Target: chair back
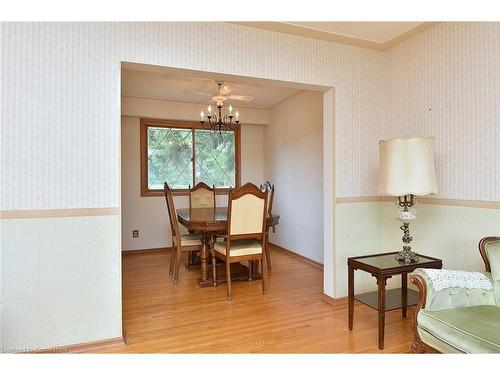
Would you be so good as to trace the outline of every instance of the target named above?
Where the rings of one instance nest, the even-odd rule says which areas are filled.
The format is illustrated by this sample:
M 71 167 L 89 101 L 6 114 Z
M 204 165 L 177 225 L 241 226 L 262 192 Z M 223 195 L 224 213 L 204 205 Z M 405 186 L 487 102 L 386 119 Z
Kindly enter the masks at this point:
M 190 208 L 216 208 L 215 197 L 215 187 L 209 187 L 206 183 L 200 182 L 193 187 L 189 189 L 189 200 Z
M 255 185 L 251 183 L 247 183 L 238 189 L 231 189 L 229 193 L 228 222 L 228 238 L 232 239 L 253 238 L 262 239 L 266 224 L 267 192 L 264 192 Z
M 164 184 L 164 193 L 167 205 L 167 210 L 171 227 L 171 231 L 172 237 L 176 237 L 177 239 L 181 239 L 181 235 L 174 204 L 173 199 L 172 192 L 170 188 L 166 182 Z
M 490 251 L 493 252 L 493 247 L 499 250 L 495 250 L 500 252 L 500 242 L 500 236 L 489 236 L 481 239 L 479 243 L 479 250 L 485 264 L 485 268 L 487 272 L 492 272 L 491 268 L 491 262 L 495 260 L 490 259 L 488 248 L 489 247 L 491 248 Z M 499 256 L 495 259 L 500 259 L 500 253 L 499 252 Z
M 272 214 L 273 202 L 274 198 L 275 186 L 268 181 L 264 182 L 266 183 L 260 185 L 260 189 L 263 191 L 267 191 L 269 195 L 268 194 L 267 208 L 267 212 L 270 216 Z

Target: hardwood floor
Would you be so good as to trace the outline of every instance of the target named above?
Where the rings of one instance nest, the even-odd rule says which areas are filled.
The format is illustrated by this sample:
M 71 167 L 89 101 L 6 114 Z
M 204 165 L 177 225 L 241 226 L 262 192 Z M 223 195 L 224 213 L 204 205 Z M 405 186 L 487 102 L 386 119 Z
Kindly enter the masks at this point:
M 104 349 L 100 352 L 120 353 L 394 353 L 409 352 L 412 336 L 410 323 L 413 309 L 409 309 L 408 318 L 404 319 L 399 311 L 387 312 L 386 317 L 385 350 L 377 350 L 377 312 L 358 303 L 355 307 L 354 331 L 349 332 L 347 326 L 347 302 L 334 306 L 322 301 L 322 269 L 277 249 L 273 249 L 273 271 L 269 278 L 268 295 L 261 295 L 261 281 L 233 283 L 233 302 L 227 302 L 225 284 L 215 288 L 200 288 L 194 284 L 200 270 L 188 270 L 182 265 L 178 285 L 174 285 L 168 275 L 169 254 L 162 252 L 123 256 L 123 317 L 127 346 Z

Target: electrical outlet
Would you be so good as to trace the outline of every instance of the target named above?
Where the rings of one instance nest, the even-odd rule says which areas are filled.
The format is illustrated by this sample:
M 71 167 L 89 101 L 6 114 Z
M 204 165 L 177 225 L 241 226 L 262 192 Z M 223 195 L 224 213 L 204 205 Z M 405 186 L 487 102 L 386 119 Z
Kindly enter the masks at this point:
M 136 230 L 132 230 L 132 237 L 135 238 L 139 238 L 139 230 L 135 229 Z

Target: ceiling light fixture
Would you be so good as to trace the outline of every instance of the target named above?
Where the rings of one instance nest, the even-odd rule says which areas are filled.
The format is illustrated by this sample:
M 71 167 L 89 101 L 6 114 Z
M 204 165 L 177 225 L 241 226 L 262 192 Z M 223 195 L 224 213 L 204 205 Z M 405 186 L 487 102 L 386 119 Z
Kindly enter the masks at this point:
M 213 96 L 212 100 L 214 100 L 216 104 L 216 108 L 215 112 L 210 104 L 207 108 L 207 114 L 205 120 L 205 113 L 202 109 L 200 113 L 202 127 L 207 130 L 212 130 L 220 133 L 223 131 L 234 130 L 239 124 L 239 112 L 236 110 L 233 115 L 233 108 L 229 104 L 227 113 L 223 113 L 224 102 L 228 100 L 229 98 L 227 86 L 222 87 L 222 83 L 218 83 L 219 89 L 217 95 Z

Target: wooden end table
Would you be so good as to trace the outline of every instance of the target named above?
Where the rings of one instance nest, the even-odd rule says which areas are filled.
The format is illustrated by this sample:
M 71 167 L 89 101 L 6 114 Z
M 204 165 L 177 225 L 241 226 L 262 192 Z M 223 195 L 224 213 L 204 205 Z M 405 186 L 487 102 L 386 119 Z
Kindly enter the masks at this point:
M 418 300 L 418 292 L 407 288 L 407 274 L 418 268 L 442 268 L 442 260 L 419 254 L 419 260 L 410 264 L 406 264 L 395 259 L 396 252 L 389 252 L 348 258 L 348 300 L 349 330 L 353 330 L 354 304 L 354 299 L 368 306 L 378 310 L 378 348 L 383 350 L 384 344 L 385 316 L 385 312 L 398 309 L 402 309 L 402 316 L 406 318 L 407 308 L 409 306 L 416 305 Z M 354 296 L 354 270 L 361 270 L 369 273 L 377 279 L 378 291 L 366 293 Z M 386 291 L 385 286 L 388 279 L 396 275 L 401 275 L 401 288 L 393 289 Z

